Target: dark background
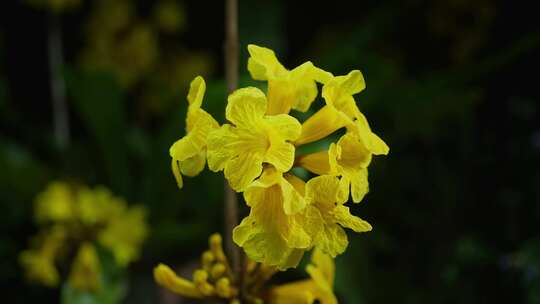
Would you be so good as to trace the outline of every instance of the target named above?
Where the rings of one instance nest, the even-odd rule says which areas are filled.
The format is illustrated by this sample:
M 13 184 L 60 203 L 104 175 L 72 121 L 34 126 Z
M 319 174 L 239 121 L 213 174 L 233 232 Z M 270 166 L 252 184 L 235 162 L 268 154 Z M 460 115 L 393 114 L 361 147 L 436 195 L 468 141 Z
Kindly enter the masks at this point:
M 272 48 L 286 67 L 292 68 L 308 60 L 337 75 L 355 69 L 363 71 L 368 88 L 355 98 L 374 129 L 390 146 L 390 155 L 375 158 L 370 171 L 370 192 L 362 203 L 351 208 L 375 227 L 372 233 L 350 236 L 350 247 L 337 261 L 336 292 L 342 303 L 540 303 L 540 109 L 538 85 L 540 35 L 537 10 L 525 2 L 481 0 L 407 1 L 362 1 L 361 5 L 340 1 L 319 3 L 299 1 L 240 1 L 241 85 L 260 84 L 250 80 L 245 67 L 248 42 Z M 223 3 L 210 1 L 181 1 L 187 22 L 183 31 L 159 36 L 160 50 L 157 62 L 177 51 L 204 54 L 205 69 L 185 68 L 185 80 L 174 88 L 157 85 L 162 78 L 154 69 L 131 87 L 122 86 L 110 70 L 89 71 L 82 67 L 78 59 L 87 42 L 84 27 L 97 1 L 85 1 L 77 10 L 61 14 L 72 137 L 67 150 L 54 145 L 47 50 L 48 12 L 18 1 L 5 1 L 0 8 L 0 252 L 0 286 L 5 303 L 58 303 L 59 291 L 27 284 L 16 257 L 37 229 L 32 220 L 32 198 L 53 179 L 65 179 L 106 186 L 129 201 L 146 204 L 152 229 L 141 259 L 130 266 L 130 290 L 126 303 L 158 303 L 159 295 L 151 276 L 152 267 L 161 261 L 178 266 L 193 262 L 204 249 L 208 234 L 222 230 L 222 176 L 207 171 L 195 178 L 186 178 L 184 189 L 178 191 L 169 168 L 168 147 L 184 134 L 185 96 L 189 80 L 201 72 L 208 81 L 207 108 L 223 122 L 225 87 L 223 79 Z M 147 20 L 155 3 L 151 1 L 132 1 L 141 20 Z M 144 97 L 148 91 L 155 96 L 150 107 Z M 300 268 L 291 277 L 304 276 Z

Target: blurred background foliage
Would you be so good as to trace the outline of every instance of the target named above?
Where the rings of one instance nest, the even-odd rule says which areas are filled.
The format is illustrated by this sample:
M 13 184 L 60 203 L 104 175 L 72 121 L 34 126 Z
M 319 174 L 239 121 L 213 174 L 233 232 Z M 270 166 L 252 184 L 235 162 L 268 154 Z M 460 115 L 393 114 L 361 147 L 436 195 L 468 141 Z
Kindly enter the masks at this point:
M 370 175 L 371 190 L 364 202 L 354 207 L 354 212 L 373 224 L 374 232 L 352 236 L 348 251 L 337 259 L 336 291 L 342 303 L 540 303 L 540 107 L 536 75 L 539 65 L 540 29 L 533 5 L 497 0 L 397 1 L 365 1 L 360 5 L 342 1 L 322 4 L 300 1 L 240 1 L 241 85 L 262 85 L 249 80 L 246 68 L 246 44 L 254 43 L 274 49 L 289 69 L 307 60 L 338 75 L 358 68 L 364 73 L 368 88 L 356 98 L 374 129 L 391 147 L 390 156 L 374 162 Z M 90 185 L 104 185 L 130 202 L 146 205 L 152 229 L 141 259 L 130 267 L 126 303 L 158 303 L 167 299 L 152 281 L 151 268 L 161 260 L 184 268 L 197 259 L 211 233 L 222 230 L 222 176 L 206 172 L 196 178 L 186 179 L 184 189 L 178 190 L 169 168 L 168 147 L 184 133 L 187 85 L 194 76 L 201 75 L 208 79 L 207 109 L 223 123 L 225 92 L 223 77 L 223 3 L 196 1 L 83 0 L 66 10 L 48 7 L 46 1 L 6 1 L 0 10 L 0 198 L 3 213 L 0 222 L 0 285 L 5 303 L 57 303 L 61 291 L 27 284 L 16 257 L 37 229 L 32 220 L 32 199 L 53 179 L 71 179 Z M 54 18 L 60 22 L 64 44 L 65 64 L 62 69 L 66 81 L 71 133 L 70 144 L 64 149 L 55 146 L 47 55 L 48 30 Z M 300 270 L 276 278 L 301 277 Z

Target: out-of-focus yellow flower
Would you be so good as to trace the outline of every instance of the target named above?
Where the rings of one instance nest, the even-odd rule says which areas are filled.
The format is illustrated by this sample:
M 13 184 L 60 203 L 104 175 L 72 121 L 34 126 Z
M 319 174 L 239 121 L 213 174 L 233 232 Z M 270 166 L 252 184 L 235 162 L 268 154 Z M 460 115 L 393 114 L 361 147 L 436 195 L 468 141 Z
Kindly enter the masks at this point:
M 249 258 L 264 265 L 275 266 L 281 269 L 291 268 L 297 265 L 305 250 L 312 246 L 312 235 L 316 235 L 321 229 L 322 220 L 317 210 L 307 205 L 303 197 L 289 181 L 283 177 L 282 173 L 270 167 L 265 169 L 261 177 L 250 185 L 244 192 L 245 201 L 251 208 L 250 214 L 233 230 L 233 238 L 236 243 L 243 248 Z
M 72 10 L 80 6 L 82 0 L 27 0 L 31 5 L 40 8 L 44 8 L 49 10 L 55 14 L 59 14 L 66 11 Z
M 71 267 L 69 278 L 69 282 L 73 288 L 83 291 L 97 291 L 101 286 L 101 268 L 99 258 L 95 248 L 93 244 L 86 242 L 81 245 Z
M 272 287 L 268 294 L 268 304 L 312 304 L 317 300 L 322 304 L 337 304 L 338 302 L 333 290 L 335 271 L 335 266 L 332 258 L 318 250 L 314 250 L 312 254 L 312 263 L 307 265 L 306 270 L 309 274 L 311 278 L 305 280 L 294 282 Z
M 219 298 L 223 299 L 234 300 L 238 294 L 238 288 L 234 286 L 234 282 L 228 260 L 222 248 L 222 237 L 218 234 L 213 234 L 209 239 L 209 250 L 204 252 L 201 257 L 201 268 L 194 271 L 192 281 L 180 277 L 168 266 L 160 263 L 154 270 L 154 277 L 156 282 L 160 285 L 176 293 L 185 297 L 197 299 L 210 298 L 214 299 Z
M 98 238 L 99 242 L 105 247 L 111 250 L 117 262 L 121 266 L 125 266 L 139 257 L 140 248 L 148 233 L 148 228 L 145 221 L 145 209 L 139 206 L 140 207 L 123 208 L 120 214 L 116 215 L 114 219 L 103 229 Z
M 243 191 L 256 178 L 262 173 L 263 163 L 272 164 L 279 172 L 286 172 L 293 166 L 295 147 L 287 141 L 294 141 L 300 134 L 300 123 L 294 118 L 285 114 L 270 116 L 265 116 L 267 108 L 267 99 L 263 92 L 253 87 L 238 89 L 229 96 L 226 111 L 226 118 L 233 124 L 226 124 L 208 134 L 208 160 L 209 168 L 215 172 L 223 170 L 230 185 L 235 191 Z
M 183 186 L 182 174 L 189 176 L 196 176 L 203 170 L 206 163 L 207 147 L 207 139 L 210 131 L 219 127 L 219 125 L 213 117 L 201 108 L 206 88 L 205 80 L 200 76 L 197 76 L 191 83 L 189 92 L 187 98 L 189 103 L 186 121 L 186 129 L 187 135 L 175 142 L 171 147 L 169 152 L 172 159 L 171 164 L 174 175 L 180 188 Z
M 160 29 L 166 32 L 171 33 L 175 33 L 181 30 L 185 27 L 186 23 L 186 17 L 184 9 L 179 2 L 170 0 L 163 0 L 158 2 L 154 8 L 154 17 L 155 21 Z
M 251 44 L 249 44 L 248 49 L 250 56 L 248 60 L 248 69 L 254 80 L 268 80 L 268 104 L 267 115 L 286 114 L 292 109 L 298 110 L 303 112 L 307 111 L 317 95 L 317 88 L 315 80 L 324 81 L 332 75 L 315 67 L 311 62 L 307 62 L 290 71 L 285 68 L 278 60 L 274 52 L 270 49 Z
M 348 244 L 347 235 L 341 226 L 352 229 L 356 232 L 366 232 L 372 229 L 371 225 L 367 222 L 357 217 L 350 214 L 349 208 L 343 205 L 347 198 L 349 192 L 345 193 L 340 185 L 339 179 L 334 176 L 324 175 L 313 178 L 306 183 L 306 199 L 310 206 L 316 207 L 322 216 L 323 224 L 323 228 L 314 240 L 315 245 L 325 253 L 333 257 L 344 252 Z
M 38 223 L 53 222 L 60 222 L 72 219 L 74 216 L 73 203 L 72 205 L 73 195 L 68 184 L 60 182 L 52 182 L 45 191 L 39 194 L 36 198 L 34 212 L 35 218 Z
M 58 285 L 60 280 L 60 276 L 55 265 L 55 260 L 62 249 L 66 234 L 65 230 L 60 226 L 55 226 L 34 239 L 35 244 L 35 248 L 29 249 L 21 252 L 19 258 L 20 263 L 25 270 L 27 279 L 50 287 L 54 287 Z
M 139 206 L 128 208 L 126 202 L 122 199 L 113 195 L 110 191 L 102 187 L 91 189 L 84 186 L 77 186 L 62 182 L 52 182 L 45 191 L 38 195 L 35 204 L 36 220 L 40 227 L 40 234 L 31 244 L 30 249 L 22 252 L 20 256 L 20 263 L 26 271 L 28 278 L 48 286 L 58 285 L 60 278 L 54 263 L 67 258 L 62 253 L 69 250 L 77 250 L 77 254 L 73 262 L 69 280 L 72 286 L 77 289 L 95 291 L 100 285 L 98 280 L 100 264 L 95 248 L 98 243 L 113 254 L 118 265 L 124 267 L 138 257 L 142 243 L 146 237 L 148 229 L 145 220 L 145 209 Z

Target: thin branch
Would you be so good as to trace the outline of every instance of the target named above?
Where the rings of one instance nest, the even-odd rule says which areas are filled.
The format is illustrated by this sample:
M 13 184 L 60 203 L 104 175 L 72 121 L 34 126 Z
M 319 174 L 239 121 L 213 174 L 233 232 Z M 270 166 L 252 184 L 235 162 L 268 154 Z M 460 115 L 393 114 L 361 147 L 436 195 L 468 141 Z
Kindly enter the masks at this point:
M 66 89 L 65 82 L 62 71 L 63 65 L 63 52 L 61 26 L 59 16 L 55 14 L 51 14 L 49 23 L 48 44 L 48 55 L 50 74 L 50 84 L 53 110 L 54 132 L 55 140 L 58 148 L 63 149 L 68 146 L 70 134 L 69 121 L 66 99 Z
M 225 48 L 225 72 L 228 94 L 232 93 L 237 88 L 238 82 L 238 53 L 239 49 L 238 28 L 238 0 L 226 0 L 225 5 L 225 22 L 226 36 L 224 50 Z M 238 282 L 242 285 L 242 279 L 241 254 L 239 248 L 232 242 L 232 230 L 238 223 L 238 204 L 236 194 L 228 185 L 225 181 L 225 219 L 226 229 L 225 234 L 226 248 L 232 260 L 232 266 L 234 273 L 238 275 Z

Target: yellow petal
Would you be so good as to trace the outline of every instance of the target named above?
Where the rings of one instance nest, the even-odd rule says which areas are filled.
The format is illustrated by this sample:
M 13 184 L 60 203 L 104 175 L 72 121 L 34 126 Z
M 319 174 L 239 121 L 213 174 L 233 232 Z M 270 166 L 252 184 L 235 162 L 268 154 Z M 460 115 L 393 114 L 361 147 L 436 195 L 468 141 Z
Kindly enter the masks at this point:
M 238 136 L 234 132 L 234 128 L 228 124 L 223 124 L 220 128 L 210 131 L 207 140 L 207 158 L 209 169 L 215 172 L 223 170 L 228 160 L 233 157 L 234 153 L 234 148 L 238 141 Z
M 180 170 L 178 161 L 173 158 L 171 161 L 171 168 L 176 181 L 179 188 L 181 189 L 183 186 L 183 181 L 182 176 Z
M 314 264 L 316 268 L 320 271 L 326 282 L 328 282 L 331 287 L 334 281 L 335 273 L 335 264 L 333 259 L 329 256 L 325 254 L 321 251 L 315 248 L 312 253 L 311 260 L 312 264 Z
M 312 280 L 301 280 L 303 281 L 298 281 L 280 285 L 271 287 L 268 293 L 268 304 L 310 304 L 314 303 L 315 299 L 315 293 L 317 288 Z
M 348 207 L 341 205 L 334 208 L 334 214 L 337 221 L 341 226 L 352 229 L 356 232 L 366 232 L 372 230 L 372 226 L 367 222 L 358 217 L 351 214 Z
M 387 155 L 389 151 L 389 148 L 384 141 L 371 131 L 371 129 L 367 120 L 363 114 L 359 112 L 357 118 L 352 126 L 350 126 L 351 131 L 353 132 L 366 147 L 370 152 L 376 155 Z
M 290 170 L 293 164 L 294 160 L 295 149 L 293 145 L 289 143 L 279 141 L 274 144 L 270 145 L 265 157 L 264 162 L 272 164 L 275 168 L 281 172 L 286 172 Z
M 347 236 L 344 230 L 338 225 L 325 225 L 324 228 L 320 234 L 318 239 L 316 245 L 320 250 L 334 258 L 345 251 L 348 245 L 348 241 Z
M 288 173 L 284 175 L 285 179 L 292 185 L 299 194 L 303 197 L 305 193 L 305 183 L 303 180 L 296 176 L 290 173 Z
M 327 105 L 322 108 L 305 121 L 302 125 L 302 129 L 300 137 L 295 141 L 295 145 L 297 146 L 316 141 L 323 138 L 344 127 L 351 123 L 351 121 L 347 116 L 340 112 L 335 110 L 333 107 Z
M 279 138 L 282 140 L 294 141 L 300 136 L 302 129 L 301 125 L 296 118 L 285 114 L 279 114 L 281 115 L 267 116 L 265 119 L 269 125 L 276 133 L 280 135 Z
M 257 127 L 260 121 L 266 113 L 267 105 L 266 97 L 260 89 L 253 87 L 245 87 L 237 90 L 229 95 L 226 110 L 226 118 L 238 127 L 243 127 L 248 128 Z
M 334 206 L 334 203 L 339 200 L 339 180 L 337 177 L 328 175 L 324 175 L 313 178 L 306 183 L 306 199 L 310 202 L 324 203 L 329 206 Z
M 158 266 L 154 268 L 154 278 L 157 283 L 162 286 L 180 295 L 187 297 L 199 299 L 203 298 L 203 296 L 195 286 L 192 282 L 185 279 L 177 276 L 171 268 L 163 264 L 159 264 Z
M 251 44 L 247 46 L 250 57 L 248 60 L 248 69 L 253 79 L 258 80 L 264 80 L 285 74 L 287 71 L 279 62 L 274 52 L 270 49 Z
M 368 173 L 367 169 L 358 169 L 360 170 L 355 170 L 349 173 L 348 176 L 350 178 L 351 188 L 351 194 L 354 202 L 359 203 L 369 191 L 368 177 Z
M 195 176 L 199 174 L 204 168 L 206 163 L 206 151 L 203 150 L 203 152 L 199 153 L 194 156 L 183 161 L 180 161 L 179 164 L 180 170 L 182 174 L 189 176 Z
M 329 160 L 328 151 L 322 151 L 300 156 L 296 160 L 296 165 L 298 165 L 313 173 L 320 175 L 325 175 L 331 173 Z
M 194 78 L 190 84 L 190 87 L 187 98 L 189 103 L 190 107 L 199 108 L 201 107 L 206 88 L 206 85 L 204 79 L 200 76 L 198 76 Z
M 243 154 L 239 154 L 236 158 L 234 158 L 228 161 L 224 170 L 225 177 L 228 180 L 230 187 L 239 192 L 243 191 L 251 182 L 261 174 L 263 168 L 262 165 L 263 159 L 262 155 L 255 153 L 247 153 Z

